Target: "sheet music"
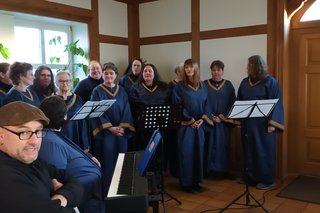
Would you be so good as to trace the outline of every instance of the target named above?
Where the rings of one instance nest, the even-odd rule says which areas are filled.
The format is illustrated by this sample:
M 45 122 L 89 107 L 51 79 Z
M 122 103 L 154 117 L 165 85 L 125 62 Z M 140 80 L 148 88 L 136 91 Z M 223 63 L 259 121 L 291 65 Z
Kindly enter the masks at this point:
M 269 115 L 277 102 L 278 102 L 279 99 L 266 99 L 264 100 L 258 100 L 240 101 L 236 101 L 233 105 L 232 109 L 228 116 L 230 118 L 234 118 L 261 117 L 265 117 Z
M 87 101 L 76 113 L 70 120 L 76 120 L 85 119 L 89 114 L 89 118 L 100 117 L 107 109 L 113 105 L 116 100 L 114 99 L 108 99 L 110 100 L 92 101 Z

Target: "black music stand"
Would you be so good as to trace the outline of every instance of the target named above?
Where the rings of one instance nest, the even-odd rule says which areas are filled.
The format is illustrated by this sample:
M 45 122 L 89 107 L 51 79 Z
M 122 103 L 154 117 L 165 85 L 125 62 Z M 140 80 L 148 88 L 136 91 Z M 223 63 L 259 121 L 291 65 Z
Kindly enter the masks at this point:
M 109 99 L 111 100 L 92 101 L 87 101 L 74 115 L 70 120 L 79 120 L 87 118 L 91 118 L 100 117 L 107 109 L 111 107 L 116 100 L 114 99 Z
M 228 118 L 237 119 L 247 119 L 261 117 L 267 117 L 272 111 L 279 99 L 268 99 L 264 100 L 260 100 L 240 101 L 235 101 L 228 115 Z M 245 191 L 233 200 L 226 206 L 221 210 L 218 212 L 222 212 L 227 209 L 232 205 L 234 204 L 239 205 L 243 205 L 253 207 L 260 207 L 266 212 L 268 212 L 258 200 L 251 194 L 249 190 L 249 186 L 247 182 L 245 182 L 246 187 Z M 246 202 L 245 204 L 241 203 L 237 203 L 237 201 L 243 197 L 244 195 L 246 198 Z M 250 198 L 251 198 L 257 203 L 255 204 L 250 204 Z M 247 123 L 247 131 L 248 129 L 248 121 Z M 247 168 L 245 168 L 245 172 L 247 172 Z
M 162 130 L 171 128 L 175 127 L 179 125 L 181 121 L 182 113 L 181 107 L 176 105 L 151 105 L 145 107 L 141 114 L 140 128 L 151 130 Z M 160 159 L 161 160 L 160 167 L 160 183 L 159 187 L 161 196 L 161 200 L 163 207 L 163 212 L 166 213 L 165 200 L 165 196 L 168 195 L 171 199 L 175 200 L 180 206 L 181 201 L 176 198 L 165 190 L 164 177 L 163 171 L 164 169 L 164 158 L 163 154 L 164 150 L 164 145 L 163 138 L 161 138 L 161 142 Z M 152 196 L 151 200 L 154 200 L 154 196 Z M 158 209 L 155 210 L 158 212 Z M 157 202 L 159 201 L 157 198 Z

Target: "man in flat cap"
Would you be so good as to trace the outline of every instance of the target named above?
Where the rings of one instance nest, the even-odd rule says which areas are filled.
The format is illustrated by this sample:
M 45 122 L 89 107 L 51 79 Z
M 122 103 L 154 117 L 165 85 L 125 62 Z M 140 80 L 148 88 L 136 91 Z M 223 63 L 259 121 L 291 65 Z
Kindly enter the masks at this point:
M 23 102 L 17 101 L 8 104 L 0 108 L 0 169 L 1 173 L 0 178 L 0 204 L 2 213 L 11 213 L 15 212 L 24 213 L 67 213 L 75 212 L 74 207 L 80 203 L 82 196 L 83 190 L 80 184 L 72 177 L 67 175 L 64 170 L 59 170 L 55 167 L 38 159 L 38 154 L 41 144 L 42 138 L 46 133 L 42 126 L 48 124 L 49 120 L 40 109 Z

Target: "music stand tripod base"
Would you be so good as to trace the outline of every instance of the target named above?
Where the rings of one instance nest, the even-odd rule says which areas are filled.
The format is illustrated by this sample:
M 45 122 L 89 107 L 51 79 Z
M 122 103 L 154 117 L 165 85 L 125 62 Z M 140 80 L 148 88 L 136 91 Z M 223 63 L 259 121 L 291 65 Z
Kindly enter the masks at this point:
M 262 204 L 252 195 L 250 193 L 248 184 L 246 182 L 246 190 L 241 194 L 233 200 L 226 206 L 221 210 L 218 212 L 222 212 L 226 210 L 232 205 L 241 205 L 251 207 L 259 207 L 263 209 L 266 213 L 268 213 L 268 210 L 264 208 Z M 244 196 L 245 196 L 246 201 L 245 205 L 244 203 L 237 203 L 237 201 L 243 197 Z M 255 204 L 250 204 L 250 198 L 251 198 L 257 203 Z
M 141 117 L 143 118 L 142 125 L 144 129 L 149 129 L 151 130 L 160 129 L 162 130 L 170 128 L 174 126 L 179 125 L 179 116 L 177 116 L 178 112 L 177 113 L 177 108 L 171 105 L 149 105 L 151 106 L 146 106 L 143 112 Z M 160 183 L 159 187 L 160 191 L 159 194 L 161 194 L 161 199 L 160 199 L 163 206 L 163 212 L 166 213 L 165 202 L 166 202 L 165 197 L 167 195 L 171 198 L 167 201 L 171 200 L 175 200 L 180 206 L 182 202 L 180 201 L 172 195 L 170 193 L 166 192 L 164 184 L 164 176 L 163 172 L 164 164 L 163 166 L 164 158 L 163 154 L 164 150 L 163 151 L 164 144 L 163 139 L 161 139 L 161 153 L 160 158 L 161 156 L 160 175 Z
M 247 125 L 248 125 L 248 119 L 252 118 L 263 117 L 267 117 L 271 113 L 279 99 L 267 99 L 263 100 L 255 100 L 239 101 L 235 101 L 227 117 L 233 119 L 246 119 L 247 121 Z M 262 205 L 254 196 L 250 194 L 248 185 L 246 182 L 246 190 L 240 195 L 232 201 L 225 207 L 220 211 L 218 212 L 222 212 L 227 209 L 233 204 L 249 206 L 250 207 L 260 207 L 266 212 L 268 212 Z M 237 203 L 237 202 L 242 196 L 246 196 L 246 202 L 245 204 Z M 250 198 L 252 198 L 256 203 L 256 205 L 250 204 Z M 248 126 L 246 128 L 246 130 L 248 130 Z M 246 169 L 245 173 L 246 171 L 247 173 L 247 167 Z

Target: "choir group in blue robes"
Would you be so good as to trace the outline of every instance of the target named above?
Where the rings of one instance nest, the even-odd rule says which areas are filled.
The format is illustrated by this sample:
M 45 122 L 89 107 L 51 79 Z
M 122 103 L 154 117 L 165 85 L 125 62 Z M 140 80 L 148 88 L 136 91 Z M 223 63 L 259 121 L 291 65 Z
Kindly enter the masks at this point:
M 83 198 L 80 206 L 78 206 L 80 212 L 87 213 L 104 213 L 104 197 L 102 191 L 102 176 L 100 167 L 90 158 L 92 157 L 90 154 L 86 153 L 78 146 L 59 132 L 58 132 L 49 129 L 46 135 L 42 140 L 42 143 L 39 154 L 39 158 L 55 166 L 59 169 L 65 169 L 67 173 L 75 177 L 81 184 L 84 188 Z
M 101 84 L 92 91 L 91 101 L 98 101 L 102 100 L 115 99 L 116 101 L 106 112 L 99 117 L 91 120 L 91 124 L 93 139 L 92 150 L 94 155 L 99 159 L 103 173 L 104 179 L 104 189 L 107 190 L 110 184 L 117 159 L 119 153 L 123 153 L 127 152 L 128 140 L 131 136 L 132 137 L 135 130 L 133 126 L 133 121 L 131 113 L 130 105 L 128 99 L 127 93 L 121 86 L 117 85 L 111 88 L 108 87 L 103 84 Z M 108 128 L 114 126 L 120 126 L 126 129 L 123 136 L 117 136 L 111 133 Z
M 40 101 L 37 95 L 34 91 L 27 88 L 25 92 L 20 91 L 12 87 L 7 94 L 7 103 L 9 103 L 15 101 L 22 101 L 37 107 L 39 107 L 40 103 Z
M 206 143 L 207 153 L 205 173 L 216 173 L 225 174 L 229 172 L 229 159 L 230 137 L 230 128 L 232 125 L 226 118 L 231 107 L 236 99 L 235 90 L 231 82 L 227 80 L 223 79 L 219 82 L 215 82 L 211 79 L 209 79 L 204 82 L 207 92 L 206 115 L 209 120 L 207 123 L 207 132 Z M 221 122 L 214 122 L 212 119 L 212 115 L 220 117 Z
M 267 131 L 268 125 L 272 125 L 280 132 L 284 130 L 284 114 L 282 101 L 282 97 L 279 85 L 276 79 L 271 76 L 266 76 L 264 79 L 253 84 L 250 81 L 248 77 L 242 80 L 238 91 L 237 100 L 252 100 L 275 99 L 279 99 L 272 112 L 268 117 L 251 118 L 242 120 L 241 127 L 242 139 L 244 148 L 245 164 L 245 169 L 244 180 L 249 183 L 254 184 L 262 184 L 269 185 L 273 184 L 275 180 L 276 150 L 276 131 L 269 133 Z
M 68 95 L 66 100 L 65 100 L 67 107 L 67 113 L 68 121 L 66 125 L 62 127 L 61 132 L 64 135 L 72 141 L 73 141 L 80 147 L 84 150 L 89 150 L 90 144 L 90 133 L 88 127 L 88 122 L 86 119 L 76 120 L 70 120 L 82 106 L 84 104 L 82 100 L 79 96 L 74 93 L 71 93 L 73 94 L 69 96 Z
M 203 178 L 204 145 L 205 141 L 204 129 L 204 125 L 201 125 L 200 128 L 193 128 L 190 126 L 193 122 L 198 120 L 202 118 L 204 114 L 205 110 L 205 106 L 207 98 L 206 88 L 202 85 L 197 88 L 192 87 L 191 85 L 187 85 L 187 86 L 182 83 L 178 83 L 175 87 L 173 91 L 173 104 L 180 104 L 183 109 L 183 120 L 180 127 L 178 131 L 178 150 L 179 176 L 180 183 L 182 187 L 191 187 L 198 184 L 202 182 Z

